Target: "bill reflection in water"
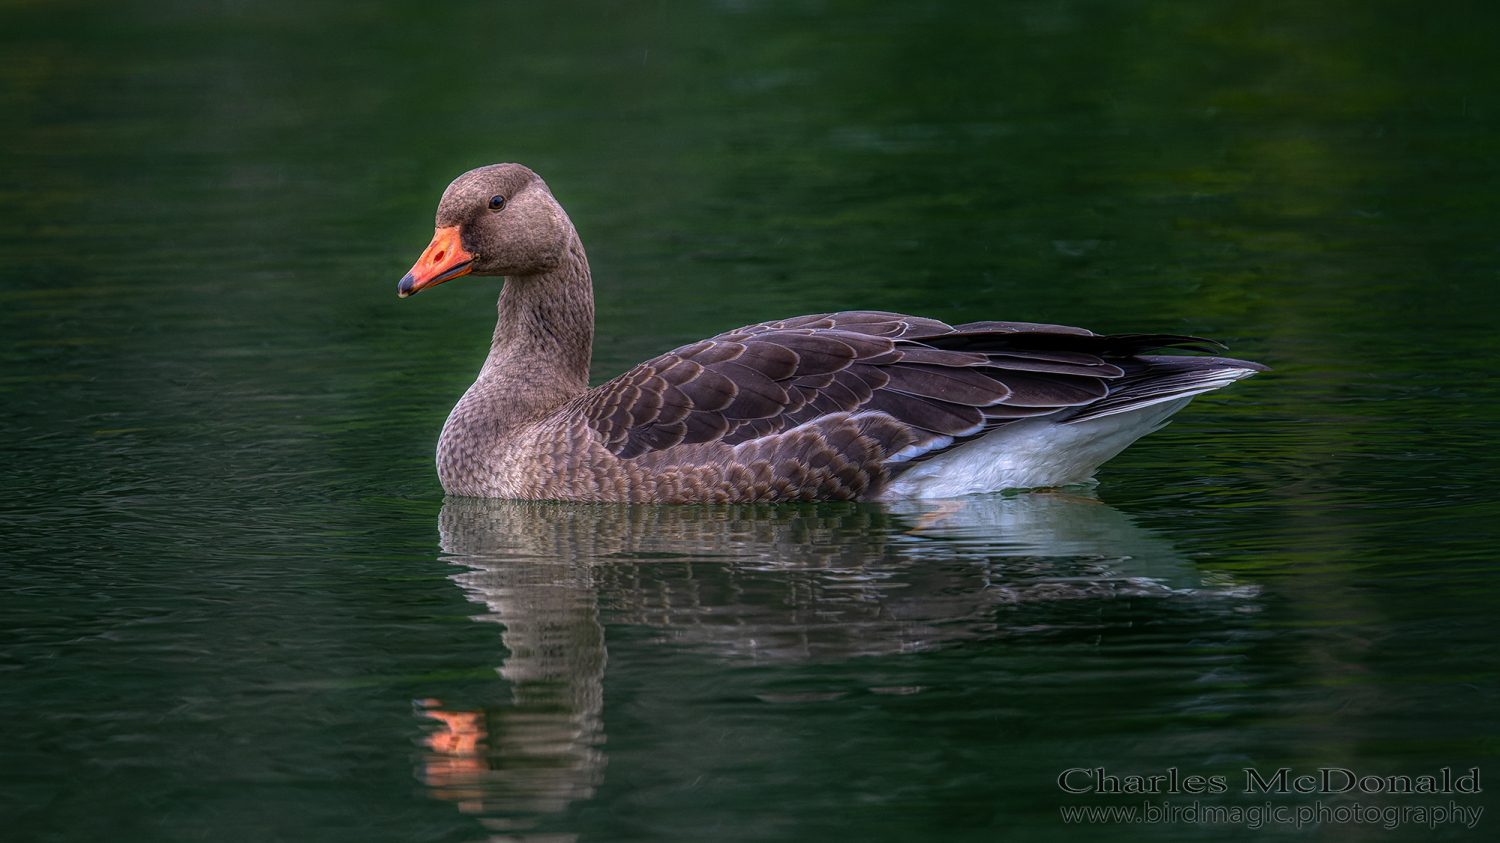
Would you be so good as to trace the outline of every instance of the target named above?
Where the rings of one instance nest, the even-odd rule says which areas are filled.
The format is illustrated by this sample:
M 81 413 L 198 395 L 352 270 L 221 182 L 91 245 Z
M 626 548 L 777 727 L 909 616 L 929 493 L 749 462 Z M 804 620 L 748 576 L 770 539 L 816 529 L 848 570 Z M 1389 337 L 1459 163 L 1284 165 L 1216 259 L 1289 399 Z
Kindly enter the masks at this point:
M 1138 598 L 1228 601 L 1253 611 L 1255 590 L 1223 581 L 1210 583 L 1166 541 L 1094 497 L 1036 493 L 888 505 L 841 503 L 783 506 L 662 507 L 449 498 L 440 515 L 441 545 L 447 560 L 468 570 L 453 577 L 488 612 L 475 618 L 502 624 L 501 639 L 509 654 L 498 672 L 511 683 L 511 704 L 475 710 L 450 710 L 438 699 L 419 700 L 420 714 L 438 725 L 428 736 L 420 777 L 438 798 L 452 801 L 496 832 L 531 828 L 589 798 L 604 779 L 604 720 L 605 622 L 658 629 L 662 643 L 743 664 L 822 661 L 930 650 L 955 641 L 1038 633 L 1029 622 L 1008 623 L 1003 608 L 1062 601 Z M 880 694 L 915 690 L 871 688 Z

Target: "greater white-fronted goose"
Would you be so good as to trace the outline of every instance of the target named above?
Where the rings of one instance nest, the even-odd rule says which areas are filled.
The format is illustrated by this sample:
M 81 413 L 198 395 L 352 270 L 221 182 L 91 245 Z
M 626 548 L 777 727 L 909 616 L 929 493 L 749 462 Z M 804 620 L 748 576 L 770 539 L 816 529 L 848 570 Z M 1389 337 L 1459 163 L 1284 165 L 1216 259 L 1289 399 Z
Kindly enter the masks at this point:
M 655 357 L 591 391 L 587 387 L 594 323 L 591 277 L 584 249 L 570 220 L 540 177 L 519 164 L 498 164 L 465 172 L 447 188 L 438 206 L 434 239 L 397 287 L 403 297 L 463 275 L 505 276 L 491 350 L 477 378 L 447 418 L 436 450 L 439 476 L 447 494 L 477 497 L 649 503 L 704 503 L 945 497 L 1010 488 L 1055 486 L 1088 481 L 1098 467 L 1200 394 L 1266 369 L 1258 363 L 1216 357 L 1145 354 L 1163 348 L 1211 351 L 1207 339 L 1163 334 L 1097 335 L 1079 328 L 1019 322 L 979 322 L 953 326 L 931 319 L 869 310 L 821 314 L 745 326 Z

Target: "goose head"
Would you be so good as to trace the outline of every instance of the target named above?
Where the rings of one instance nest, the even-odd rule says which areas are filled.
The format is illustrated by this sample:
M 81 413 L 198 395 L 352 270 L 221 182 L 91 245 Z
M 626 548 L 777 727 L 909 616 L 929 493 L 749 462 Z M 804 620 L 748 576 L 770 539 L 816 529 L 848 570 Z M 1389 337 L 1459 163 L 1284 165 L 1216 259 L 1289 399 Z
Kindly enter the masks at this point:
M 405 297 L 462 275 L 501 276 L 528 276 L 557 270 L 566 260 L 572 225 L 542 179 L 523 165 L 506 163 L 477 168 L 458 177 L 446 189 L 437 208 L 434 237 L 411 270 L 398 282 L 398 296 Z

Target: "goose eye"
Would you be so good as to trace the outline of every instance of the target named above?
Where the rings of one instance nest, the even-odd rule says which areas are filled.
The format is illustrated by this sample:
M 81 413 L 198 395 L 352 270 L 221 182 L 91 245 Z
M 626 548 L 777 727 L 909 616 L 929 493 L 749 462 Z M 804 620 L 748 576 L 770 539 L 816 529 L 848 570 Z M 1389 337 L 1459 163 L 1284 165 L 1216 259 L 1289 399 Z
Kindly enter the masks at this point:
M 506 205 L 506 198 L 502 195 L 495 195 L 489 200 L 488 207 L 490 211 L 499 211 Z

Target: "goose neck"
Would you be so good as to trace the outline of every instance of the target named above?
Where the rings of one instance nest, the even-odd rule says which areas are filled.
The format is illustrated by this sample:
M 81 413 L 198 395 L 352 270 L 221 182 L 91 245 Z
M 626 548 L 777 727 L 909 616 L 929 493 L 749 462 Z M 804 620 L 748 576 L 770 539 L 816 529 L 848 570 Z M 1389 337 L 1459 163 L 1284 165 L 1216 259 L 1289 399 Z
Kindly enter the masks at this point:
M 548 272 L 508 277 L 497 302 L 498 319 L 488 359 L 481 373 L 481 380 L 500 376 L 518 386 L 546 386 L 545 392 L 554 393 L 560 388 L 569 395 L 586 392 L 594 326 L 594 307 L 589 265 L 575 233 L 561 265 Z

